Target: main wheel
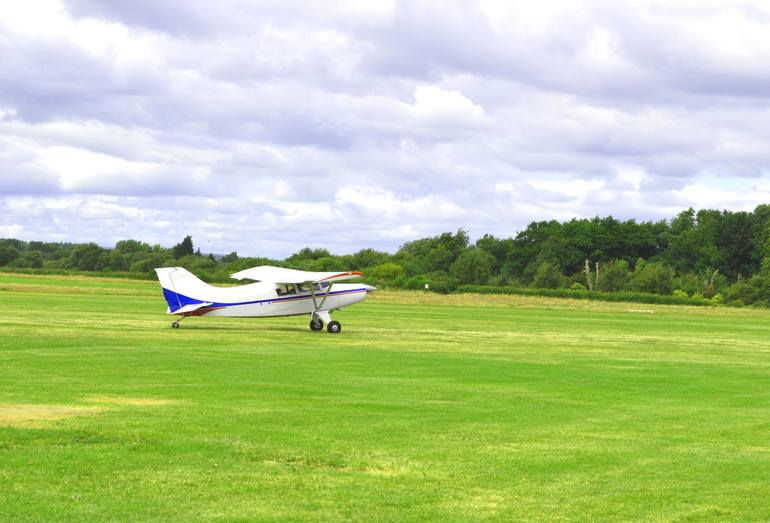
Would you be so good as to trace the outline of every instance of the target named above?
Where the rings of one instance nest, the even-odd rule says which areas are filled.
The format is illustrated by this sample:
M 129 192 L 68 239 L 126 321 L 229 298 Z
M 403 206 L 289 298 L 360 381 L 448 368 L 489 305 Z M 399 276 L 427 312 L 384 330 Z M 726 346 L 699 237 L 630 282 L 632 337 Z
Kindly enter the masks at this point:
M 181 326 L 180 325 L 179 321 L 174 321 L 171 325 L 172 328 L 177 329 Z
M 331 333 L 339 333 L 341 330 L 341 324 L 337 321 L 332 321 L 328 323 L 327 327 L 327 331 Z
M 313 331 L 318 331 L 323 330 L 323 324 L 320 318 L 314 317 L 310 322 L 310 329 Z

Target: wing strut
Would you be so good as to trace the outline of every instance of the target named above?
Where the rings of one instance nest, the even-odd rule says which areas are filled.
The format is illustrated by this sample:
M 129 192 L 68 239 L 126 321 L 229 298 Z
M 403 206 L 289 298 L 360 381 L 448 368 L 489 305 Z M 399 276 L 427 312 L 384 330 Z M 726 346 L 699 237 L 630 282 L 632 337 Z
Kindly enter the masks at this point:
M 323 306 L 330 293 L 333 283 L 330 283 L 322 297 L 320 304 L 317 301 L 315 290 L 315 282 L 313 282 L 311 286 L 311 293 L 315 310 L 316 312 L 320 310 Z

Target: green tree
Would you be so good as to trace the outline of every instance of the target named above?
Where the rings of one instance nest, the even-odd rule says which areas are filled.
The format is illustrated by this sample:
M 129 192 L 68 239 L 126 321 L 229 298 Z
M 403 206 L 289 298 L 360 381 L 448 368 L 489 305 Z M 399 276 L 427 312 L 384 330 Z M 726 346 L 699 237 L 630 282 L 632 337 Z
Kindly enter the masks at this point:
M 760 267 L 764 258 L 770 254 L 770 205 L 766 204 L 762 204 L 757 206 L 751 214 L 751 218 L 753 222 L 754 237 L 751 240 L 751 258 L 753 267 Z M 751 271 L 744 274 L 754 273 Z
M 650 262 L 646 263 L 641 263 L 631 277 L 629 284 L 632 290 L 665 295 L 670 295 L 673 290 L 673 283 L 674 271 L 670 268 L 659 262 Z
M 222 257 L 219 261 L 224 264 L 227 264 L 235 262 L 238 260 L 238 256 L 237 252 L 234 251 Z
M 172 249 L 172 253 L 173 257 L 178 259 L 186 256 L 190 256 L 194 255 L 194 248 L 192 239 L 190 235 L 187 235 L 180 243 L 175 245 Z
M 74 250 L 70 258 L 72 268 L 83 271 L 99 271 L 106 267 L 108 256 L 106 250 L 94 243 L 80 244 Z
M 107 260 L 107 266 L 111 269 L 117 271 L 127 271 L 130 265 L 127 258 L 121 252 L 116 249 L 109 252 Z
M 10 244 L 0 248 L 0 266 L 4 266 L 10 264 L 15 260 L 20 257 L 20 253 L 17 247 Z
M 125 256 L 128 255 L 133 255 L 139 253 L 146 253 L 151 251 L 151 247 L 149 244 L 135 240 L 128 239 L 130 240 L 122 240 L 117 242 L 114 250 Z
M 450 274 L 462 284 L 485 284 L 489 281 L 495 261 L 495 257 L 486 251 L 478 247 L 474 247 L 466 250 L 460 254 L 451 267 Z
M 668 265 L 674 268 L 681 273 L 695 271 L 697 262 L 697 248 L 698 240 L 697 235 L 694 209 L 691 208 L 679 213 L 675 218 L 671 220 L 669 230 L 664 233 L 664 239 L 668 247 L 664 252 L 661 259 Z
M 41 252 L 36 250 L 31 251 L 27 250 L 9 264 L 14 267 L 25 268 L 43 268 L 43 256 Z
M 724 211 L 716 225 L 716 234 L 715 243 L 719 252 L 719 256 L 722 266 L 713 265 L 707 267 L 719 269 L 720 273 L 725 274 L 731 278 L 735 278 L 739 275 L 747 275 L 756 273 L 760 266 L 754 258 L 754 246 L 752 240 L 758 237 L 757 230 L 758 224 L 748 212 L 734 212 Z
M 439 244 L 424 257 L 421 264 L 425 272 L 448 272 L 454 260 L 453 254 L 447 245 Z
M 532 282 L 533 287 L 538 288 L 551 288 L 553 289 L 562 287 L 566 280 L 556 265 L 547 261 L 542 261 L 536 270 Z
M 452 264 L 468 245 L 469 240 L 466 232 L 460 228 L 456 234 L 444 233 L 438 236 L 408 242 L 401 247 L 394 257 L 394 261 L 402 264 L 411 275 L 413 266 L 416 273 L 424 273 L 439 272 L 448 273 Z
M 153 270 L 155 268 L 163 267 L 168 265 L 170 261 L 165 253 L 158 252 L 146 253 L 142 258 L 141 258 L 131 264 L 130 269 L 131 272 L 146 273 Z
M 488 234 L 486 234 L 475 242 L 475 246 L 483 250 L 493 256 L 495 261 L 492 270 L 494 274 L 499 274 L 505 272 L 503 268 L 508 260 L 508 255 L 512 248 L 514 242 L 512 238 L 500 239 Z
M 400 264 L 393 262 L 385 262 L 385 263 L 372 267 L 366 272 L 365 276 L 370 277 L 379 282 L 388 283 L 392 284 L 397 280 L 405 276 L 405 270 Z
M 382 264 L 388 261 L 390 257 L 389 253 L 378 251 L 370 248 L 366 248 L 355 253 L 352 257 L 350 269 L 359 270 Z
M 315 249 L 308 247 L 304 247 L 304 248 L 290 256 L 285 260 L 287 264 L 294 265 L 309 260 L 318 260 L 322 258 L 327 258 L 332 256 L 330 252 L 326 249 L 320 248 Z
M 184 267 L 195 274 L 199 275 L 203 273 L 207 274 L 213 271 L 217 266 L 216 261 L 206 256 L 190 255 L 178 260 L 179 265 Z
M 617 292 L 625 289 L 630 275 L 629 265 L 627 261 L 623 260 L 614 260 L 611 262 L 600 266 L 600 274 L 598 284 L 598 290 L 606 292 Z
M 311 261 L 308 266 L 308 269 L 314 271 L 342 271 L 348 269 L 343 264 L 339 257 L 331 255 L 323 257 Z
M 543 221 L 530 223 L 526 229 L 517 234 L 513 242 L 513 246 L 508 255 L 506 266 L 514 277 L 531 280 L 538 266 L 545 261 L 559 263 L 559 260 L 552 260 L 542 253 L 546 241 L 560 236 L 562 225 L 555 220 L 547 222 Z

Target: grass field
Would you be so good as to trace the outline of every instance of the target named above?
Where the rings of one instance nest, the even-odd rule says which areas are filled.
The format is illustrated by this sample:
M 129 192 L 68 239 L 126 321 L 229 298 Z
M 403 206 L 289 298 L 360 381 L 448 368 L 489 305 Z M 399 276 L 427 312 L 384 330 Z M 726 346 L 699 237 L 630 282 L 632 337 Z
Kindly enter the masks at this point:
M 618 304 L 506 296 L 438 295 L 381 292 L 335 316 L 344 325 L 341 335 L 309 332 L 307 318 L 253 319 L 191 318 L 172 331 L 158 285 L 150 282 L 1 274 L 0 289 L 0 521 L 45 520 L 304 520 L 409 521 L 546 520 L 646 520 L 665 521 L 770 520 L 770 311 Z

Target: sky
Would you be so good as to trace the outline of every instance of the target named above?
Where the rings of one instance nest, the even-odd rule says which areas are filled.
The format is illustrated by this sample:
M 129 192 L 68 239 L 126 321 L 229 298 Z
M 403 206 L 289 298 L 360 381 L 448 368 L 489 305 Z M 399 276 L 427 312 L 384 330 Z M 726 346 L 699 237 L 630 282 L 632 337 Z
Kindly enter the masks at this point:
M 764 0 L 499 1 L 495 0 L 251 1 L 157 0 L 32 0 L 0 6 L 0 236 L 30 240 L 92 242 L 108 247 L 128 237 L 170 247 L 189 233 L 201 251 L 282 258 L 308 245 L 341 254 L 372 248 L 393 252 L 406 241 L 465 228 L 473 240 L 487 233 L 509 238 L 533 221 L 611 215 L 620 219 L 661 220 L 689 207 L 748 210 L 770 199 L 770 5 Z

